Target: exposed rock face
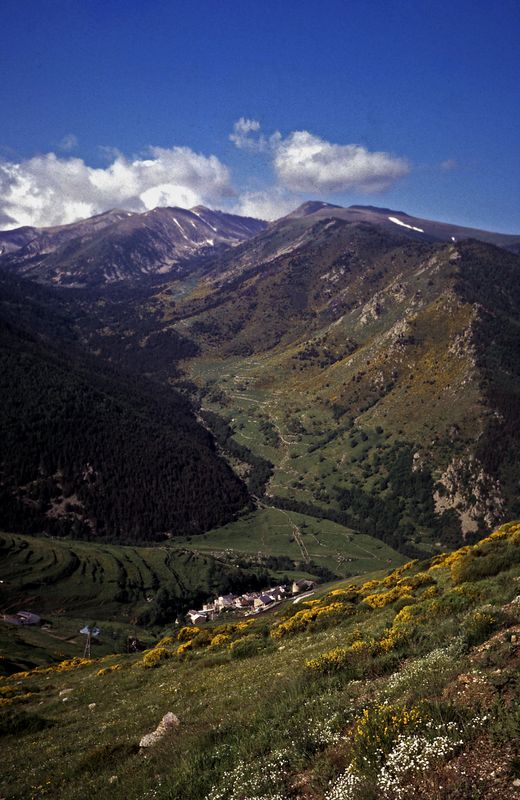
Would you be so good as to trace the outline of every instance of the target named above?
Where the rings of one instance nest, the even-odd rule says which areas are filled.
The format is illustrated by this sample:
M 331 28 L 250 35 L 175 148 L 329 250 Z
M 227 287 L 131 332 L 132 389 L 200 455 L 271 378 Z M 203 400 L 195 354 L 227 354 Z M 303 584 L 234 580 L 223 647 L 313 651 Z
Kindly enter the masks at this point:
M 438 514 L 450 509 L 455 510 L 459 518 L 463 535 L 477 531 L 481 520 L 490 528 L 500 521 L 503 511 L 504 502 L 501 494 L 499 482 L 484 472 L 481 464 L 472 455 L 465 458 L 454 458 L 440 478 L 438 482 L 444 489 L 438 488 L 434 494 L 435 509 Z
M 157 744 L 161 739 L 170 734 L 181 724 L 177 716 L 171 712 L 167 712 L 164 716 L 157 727 L 153 732 L 144 735 L 139 742 L 140 747 L 143 748 L 151 747 Z

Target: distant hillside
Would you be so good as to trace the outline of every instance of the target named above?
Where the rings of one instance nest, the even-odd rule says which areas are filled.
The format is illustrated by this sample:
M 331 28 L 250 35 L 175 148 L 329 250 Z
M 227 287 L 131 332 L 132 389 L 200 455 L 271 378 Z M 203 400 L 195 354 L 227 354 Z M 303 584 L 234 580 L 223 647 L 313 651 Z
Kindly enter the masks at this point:
M 0 269 L 6 269 L 40 282 L 67 287 L 93 287 L 122 282 L 134 282 L 148 276 L 180 271 L 187 262 L 208 253 L 214 248 L 235 244 L 251 237 L 267 226 L 260 220 L 232 215 L 199 206 L 190 210 L 178 208 L 159 208 L 140 214 L 115 210 L 80 222 L 54 228 L 30 229 L 0 233 Z
M 181 403 L 173 385 L 191 402 L 218 440 L 219 452 L 246 482 L 250 493 L 287 512 L 324 518 L 380 539 L 404 553 L 427 553 L 460 543 L 462 536 L 477 538 L 489 526 L 519 513 L 517 448 L 520 444 L 520 335 L 519 256 L 514 252 L 516 238 L 419 219 L 392 209 L 357 207 L 347 209 L 312 201 L 268 226 L 201 209 L 158 209 L 148 214 L 86 221 L 87 262 L 77 248 L 81 238 L 72 238 L 45 256 L 64 266 L 65 247 L 96 277 L 82 288 L 31 285 L 3 305 L 3 319 L 39 346 L 84 348 L 91 355 L 86 371 L 124 370 L 148 397 L 142 378 L 155 382 L 153 403 Z M 175 230 L 188 249 L 173 271 L 153 272 L 152 280 L 135 280 L 140 261 Z M 104 246 L 111 248 L 120 235 L 131 244 L 132 265 L 112 284 L 106 285 Z M 188 228 L 203 239 L 220 226 L 233 245 L 188 248 Z M 222 520 L 227 501 L 224 490 L 220 514 L 204 516 L 193 497 L 193 531 Z M 152 516 L 154 531 L 166 532 L 173 526 Z M 233 489 L 230 514 L 241 504 Z M 39 395 L 20 378 L 23 393 Z M 91 390 L 93 377 L 82 372 Z
M 212 438 L 195 419 L 187 402 L 174 392 L 148 386 L 142 379 L 124 377 L 105 368 L 100 361 L 83 353 L 75 336 L 74 325 L 64 305 L 55 316 L 49 306 L 49 295 L 27 284 L 5 281 L 0 304 L 0 363 L 3 376 L 0 409 L 1 466 L 0 497 L 0 524 L 10 530 L 126 541 L 144 541 L 201 531 L 228 520 L 249 501 L 246 488 L 217 454 Z M 23 296 L 25 300 L 17 320 L 15 315 Z
M 518 409 L 520 405 L 520 334 L 519 255 L 477 240 L 429 242 L 389 223 L 391 230 L 378 225 L 322 216 L 337 210 L 328 208 L 298 218 L 289 217 L 215 262 L 192 291 L 177 299 L 161 290 L 151 302 L 177 330 L 197 342 L 201 352 L 189 361 L 191 374 L 202 388 L 205 404 L 243 428 L 247 445 L 278 465 L 270 490 L 299 511 L 335 509 L 344 513 L 343 523 L 371 534 L 402 530 L 406 539 L 430 531 L 434 540 L 450 529 L 473 533 L 518 512 L 518 465 L 514 455 L 520 443 Z M 399 458 L 401 477 L 397 477 L 390 453 Z M 271 445 L 266 450 L 268 425 L 274 432 Z M 423 474 L 423 488 L 410 490 Z M 229 367 L 217 367 L 223 356 Z

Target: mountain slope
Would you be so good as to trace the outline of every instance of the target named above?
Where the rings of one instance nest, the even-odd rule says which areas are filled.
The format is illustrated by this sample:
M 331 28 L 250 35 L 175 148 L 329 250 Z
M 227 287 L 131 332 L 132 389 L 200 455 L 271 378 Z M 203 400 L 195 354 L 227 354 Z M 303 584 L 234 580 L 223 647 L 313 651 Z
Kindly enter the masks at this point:
M 3 378 L 1 394 L 0 431 L 2 446 L 0 473 L 0 525 L 10 530 L 104 538 L 122 541 L 145 541 L 188 532 L 201 532 L 230 518 L 249 501 L 245 487 L 218 456 L 212 438 L 195 419 L 187 402 L 175 393 L 107 370 L 98 360 L 84 354 L 75 339 L 74 325 L 66 315 L 52 316 L 39 297 L 50 298 L 28 285 L 5 281 L 2 286 L 2 301 L 0 305 L 0 359 Z M 32 301 L 25 304 L 25 316 L 17 322 L 13 319 L 21 294 Z
M 182 269 L 182 264 L 219 246 L 235 244 L 254 235 L 266 226 L 261 221 L 207 209 L 201 206 L 190 210 L 175 208 L 159 208 L 140 214 L 121 211 L 113 211 L 71 225 L 37 231 L 32 239 L 17 249 L 0 258 L 0 267 L 45 283 L 67 287 L 92 286 L 135 281 L 147 275 L 158 275 Z M 16 230 L 0 235 L 0 248 L 4 236 L 12 249 Z
M 192 361 L 191 374 L 204 386 L 212 360 L 229 359 L 209 394 L 214 412 L 223 406 L 225 418 L 247 426 L 247 438 L 263 443 L 261 412 L 278 432 L 278 447 L 259 450 L 278 466 L 271 484 L 295 510 L 332 508 L 345 514 L 344 523 L 376 535 L 399 529 L 416 536 L 429 529 L 434 537 L 441 514 L 449 514 L 466 535 L 518 512 L 518 466 L 514 455 L 520 443 L 518 412 L 520 401 L 520 297 L 517 292 L 520 258 L 509 251 L 475 240 L 443 243 L 418 240 L 394 224 L 388 231 L 383 226 L 326 217 L 310 222 L 323 211 L 278 223 L 214 264 L 194 290 L 180 298 L 161 292 L 154 301 L 169 323 L 199 344 L 201 354 Z M 404 460 L 407 479 L 388 485 L 390 464 L 381 458 L 381 429 Z M 413 472 L 425 472 L 422 500 L 405 488 L 413 485 Z M 361 436 L 371 439 L 367 453 L 351 452 Z M 319 461 L 331 457 L 336 480 L 319 466 Z M 231 384 L 224 376 L 231 370 L 240 375 Z M 367 512 L 378 496 L 382 505 Z M 455 531 L 445 520 L 439 529 Z
M 512 522 L 474 546 L 421 562 L 410 562 L 389 573 L 327 586 L 295 605 L 290 601 L 257 619 L 229 619 L 206 626 L 167 627 L 155 647 L 145 653 L 66 661 L 59 665 L 19 673 L 2 681 L 1 725 L 5 796 L 18 800 L 32 796 L 36 785 L 40 797 L 74 800 L 87 796 L 110 800 L 149 796 L 158 800 L 225 800 L 279 798 L 286 800 L 370 800 L 374 798 L 416 800 L 514 800 L 518 793 L 518 673 L 520 622 L 518 590 L 520 526 Z M 169 712 L 167 719 L 155 736 L 147 736 Z

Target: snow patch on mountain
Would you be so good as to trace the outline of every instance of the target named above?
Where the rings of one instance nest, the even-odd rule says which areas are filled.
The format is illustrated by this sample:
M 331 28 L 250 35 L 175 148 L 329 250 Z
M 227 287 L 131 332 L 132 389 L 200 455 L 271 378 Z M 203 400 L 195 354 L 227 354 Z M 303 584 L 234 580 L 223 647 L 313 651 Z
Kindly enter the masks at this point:
M 408 224 L 397 218 L 389 215 L 388 220 L 396 224 L 406 228 L 417 232 L 424 233 L 424 230 L 418 227 L 413 226 Z

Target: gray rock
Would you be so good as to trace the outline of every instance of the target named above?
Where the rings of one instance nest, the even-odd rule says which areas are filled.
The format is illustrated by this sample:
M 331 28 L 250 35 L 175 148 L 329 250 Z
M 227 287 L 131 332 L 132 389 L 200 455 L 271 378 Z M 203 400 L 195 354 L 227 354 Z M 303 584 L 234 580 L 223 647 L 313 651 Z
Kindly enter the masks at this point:
M 145 748 L 153 746 L 159 742 L 163 738 L 174 731 L 180 724 L 180 722 L 176 715 L 169 711 L 162 719 L 154 731 L 143 736 L 140 741 L 139 744 L 141 748 Z

